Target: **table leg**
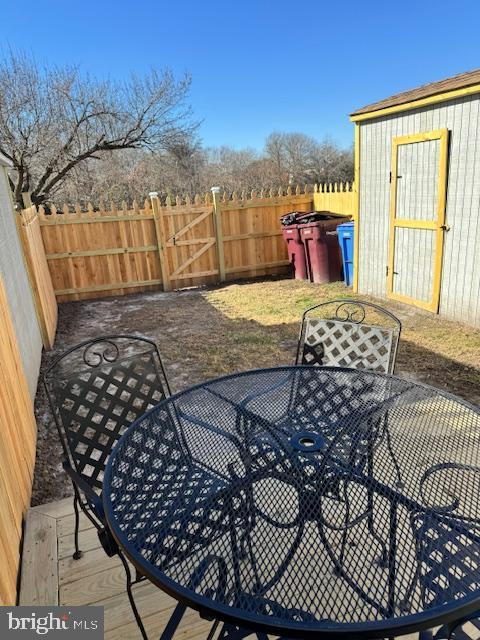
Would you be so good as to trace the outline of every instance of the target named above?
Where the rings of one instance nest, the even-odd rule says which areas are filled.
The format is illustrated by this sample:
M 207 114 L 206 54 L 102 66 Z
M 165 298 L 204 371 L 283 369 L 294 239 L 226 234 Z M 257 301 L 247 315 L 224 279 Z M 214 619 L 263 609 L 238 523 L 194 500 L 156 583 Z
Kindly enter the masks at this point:
M 387 552 L 385 542 L 375 530 L 374 523 L 374 494 L 373 489 L 369 486 L 367 486 L 367 525 L 371 534 L 380 545 L 382 550 L 379 559 L 378 558 L 379 565 L 385 567 L 387 562 Z M 371 420 L 369 420 L 368 436 L 367 443 L 367 476 L 370 481 L 373 481 L 374 477 L 374 445 L 375 441 L 374 426 Z
M 393 616 L 395 609 L 395 593 L 396 571 L 396 552 L 397 540 L 396 536 L 397 522 L 397 503 L 393 499 L 390 505 L 389 530 L 389 541 L 388 564 L 388 608 L 389 614 Z
M 256 636 L 257 640 L 268 640 L 267 634 L 260 632 L 256 633 L 250 629 L 241 628 L 227 623 L 224 623 L 218 636 L 216 640 L 242 640 L 252 635 Z M 211 639 L 209 634 L 208 640 L 212 640 Z
M 160 640 L 172 640 L 173 637 L 181 621 L 186 610 L 186 606 L 179 603 L 176 607 L 165 628 L 161 636 L 160 635 Z

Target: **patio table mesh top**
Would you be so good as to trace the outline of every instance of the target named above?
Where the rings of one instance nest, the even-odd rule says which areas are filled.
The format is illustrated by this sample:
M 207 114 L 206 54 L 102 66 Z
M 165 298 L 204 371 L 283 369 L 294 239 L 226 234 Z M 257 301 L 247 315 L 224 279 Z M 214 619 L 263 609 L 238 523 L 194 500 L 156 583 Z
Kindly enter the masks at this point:
M 480 415 L 476 408 L 436 389 L 389 376 L 340 368 L 287 367 L 249 372 L 211 381 L 175 395 L 139 419 L 121 439 L 109 460 L 104 483 L 104 504 L 112 531 L 134 564 L 157 584 L 191 606 L 270 631 L 287 630 L 291 636 L 305 637 L 323 630 L 357 629 L 371 634 L 394 625 L 425 627 L 476 609 L 480 595 Z

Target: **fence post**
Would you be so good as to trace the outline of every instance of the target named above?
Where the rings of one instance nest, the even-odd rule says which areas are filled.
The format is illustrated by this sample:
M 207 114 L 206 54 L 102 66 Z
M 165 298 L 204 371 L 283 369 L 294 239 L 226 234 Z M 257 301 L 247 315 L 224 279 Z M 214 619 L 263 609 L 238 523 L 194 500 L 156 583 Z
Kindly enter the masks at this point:
M 162 213 L 161 212 L 160 201 L 158 196 L 158 192 L 150 192 L 149 196 L 151 200 L 155 229 L 156 238 L 158 247 L 159 257 L 162 275 L 163 287 L 164 291 L 171 291 L 171 284 L 169 274 L 167 258 L 165 251 L 164 240 L 164 231 L 161 217 Z
M 22 192 L 21 195 L 22 197 L 23 205 L 25 209 L 31 207 L 33 203 L 32 202 L 30 192 Z
M 220 198 L 220 187 L 212 187 L 211 190 L 213 197 L 214 221 L 216 241 L 218 261 L 219 271 L 219 278 L 221 282 L 225 281 L 225 263 L 223 239 L 222 220 L 222 214 Z

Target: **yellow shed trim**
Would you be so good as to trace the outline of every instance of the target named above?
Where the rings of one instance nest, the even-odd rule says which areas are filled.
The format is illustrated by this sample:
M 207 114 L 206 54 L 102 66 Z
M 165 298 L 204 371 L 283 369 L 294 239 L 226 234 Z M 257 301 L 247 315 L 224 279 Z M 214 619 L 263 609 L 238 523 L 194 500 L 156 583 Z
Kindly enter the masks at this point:
M 350 116 L 350 120 L 356 123 L 377 118 L 384 116 L 418 108 L 474 94 L 480 93 L 480 84 L 476 84 L 471 86 L 441 93 L 401 104 L 356 115 Z
M 395 137 L 392 144 L 390 206 L 389 258 L 387 284 L 387 296 L 401 302 L 414 305 L 438 314 L 442 269 L 443 247 L 443 237 L 446 230 L 445 219 L 448 149 L 448 129 L 440 129 L 433 131 L 410 135 Z M 440 151 L 437 182 L 438 186 L 438 197 L 436 211 L 436 221 L 396 218 L 398 146 L 406 144 L 418 143 L 436 139 L 440 140 Z M 432 298 L 429 302 L 420 301 L 411 297 L 394 292 L 393 282 L 394 270 L 395 238 L 395 231 L 397 227 L 406 228 L 430 230 L 435 233 L 435 255 L 433 269 Z
M 360 124 L 355 124 L 354 153 L 354 183 L 355 195 L 354 218 L 354 250 L 353 273 L 353 291 L 358 293 L 358 282 L 359 276 L 358 272 L 359 256 L 359 221 L 360 199 Z

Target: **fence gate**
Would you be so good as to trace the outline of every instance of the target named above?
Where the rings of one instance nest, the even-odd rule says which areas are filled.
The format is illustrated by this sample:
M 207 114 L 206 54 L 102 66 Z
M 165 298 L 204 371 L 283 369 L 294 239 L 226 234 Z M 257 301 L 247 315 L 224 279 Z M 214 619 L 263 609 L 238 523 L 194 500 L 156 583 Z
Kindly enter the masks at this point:
M 217 282 L 219 273 L 217 253 L 217 244 L 213 205 L 208 203 L 203 206 L 198 202 L 185 205 L 161 207 L 158 202 L 152 201 L 154 206 L 154 213 L 157 229 L 157 236 L 162 238 L 160 249 L 160 256 L 164 286 L 165 290 L 176 288 L 198 285 L 200 277 L 202 282 Z
M 448 129 L 442 129 L 437 131 L 393 138 L 392 150 L 389 253 L 389 262 L 387 268 L 387 296 L 438 313 L 442 264 L 444 232 L 449 229 L 445 224 L 445 213 L 448 143 Z

